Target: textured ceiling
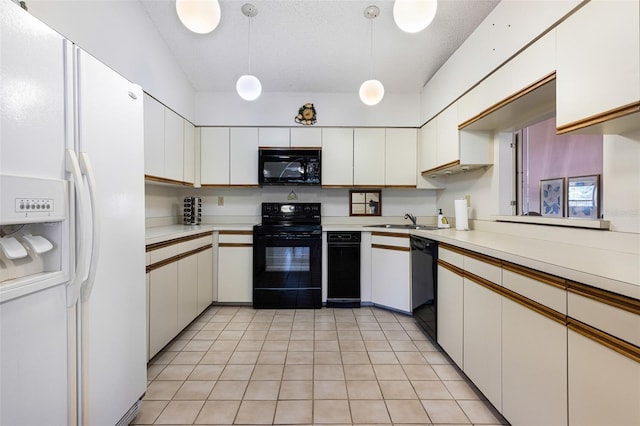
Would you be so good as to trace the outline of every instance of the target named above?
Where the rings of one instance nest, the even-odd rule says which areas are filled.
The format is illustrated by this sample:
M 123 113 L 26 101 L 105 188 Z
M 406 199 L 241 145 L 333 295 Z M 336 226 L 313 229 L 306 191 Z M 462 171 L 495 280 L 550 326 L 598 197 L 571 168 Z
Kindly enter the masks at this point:
M 192 33 L 182 26 L 175 12 L 175 2 L 171 0 L 140 0 L 164 40 L 197 91 L 234 91 L 237 78 L 249 70 L 249 46 L 252 73 L 260 78 L 265 92 L 294 92 L 319 93 L 356 92 L 363 81 L 373 77 L 383 82 L 387 93 L 418 93 L 430 78 L 498 3 L 500 0 L 439 0 L 436 17 L 428 28 L 417 34 L 403 33 L 394 23 L 392 14 L 393 0 L 342 0 L 220 0 L 222 16 L 220 25 L 211 34 L 201 35 Z M 249 1 L 258 8 L 258 15 L 250 20 L 241 13 L 241 6 Z M 380 7 L 380 15 L 371 22 L 363 16 L 364 9 L 371 4 Z M 373 53 L 371 54 L 371 30 L 373 28 Z M 248 41 L 249 24 L 251 29 L 250 47 Z

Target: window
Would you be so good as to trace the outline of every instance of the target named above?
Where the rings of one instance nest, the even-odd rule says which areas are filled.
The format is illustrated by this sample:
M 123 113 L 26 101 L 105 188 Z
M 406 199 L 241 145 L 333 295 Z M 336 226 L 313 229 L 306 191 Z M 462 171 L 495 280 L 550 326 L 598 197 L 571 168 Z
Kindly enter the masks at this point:
M 602 176 L 603 168 L 603 135 L 556 135 L 556 129 L 555 116 L 524 128 L 516 132 L 517 144 L 516 176 L 517 188 L 517 215 L 540 215 L 541 211 L 540 200 L 540 182 L 544 180 L 557 179 L 564 179 L 565 185 L 572 178 L 584 176 Z M 563 200 L 564 216 L 567 217 L 567 200 L 565 195 Z M 567 194 L 567 187 L 562 193 Z

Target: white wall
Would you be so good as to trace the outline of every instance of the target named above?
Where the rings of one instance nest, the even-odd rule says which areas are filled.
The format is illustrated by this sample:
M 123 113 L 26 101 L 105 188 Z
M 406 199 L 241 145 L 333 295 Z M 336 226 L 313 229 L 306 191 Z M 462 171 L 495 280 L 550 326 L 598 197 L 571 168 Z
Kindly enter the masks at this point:
M 360 100 L 357 93 L 263 93 L 256 101 L 250 102 L 244 101 L 234 92 L 199 92 L 196 96 L 196 124 L 214 126 L 296 126 L 294 119 L 300 107 L 306 103 L 313 103 L 317 114 L 317 126 L 346 126 L 350 127 L 367 126 L 402 127 L 417 127 L 419 120 L 420 98 L 419 94 L 386 94 L 383 100 L 377 106 L 366 106 Z
M 194 116 L 195 92 L 166 45 L 158 33 L 145 10 L 138 1 L 96 0 L 73 1 L 45 0 L 28 0 L 27 5 L 31 13 L 70 40 L 131 81 L 141 86 L 144 90 L 187 119 L 192 121 Z

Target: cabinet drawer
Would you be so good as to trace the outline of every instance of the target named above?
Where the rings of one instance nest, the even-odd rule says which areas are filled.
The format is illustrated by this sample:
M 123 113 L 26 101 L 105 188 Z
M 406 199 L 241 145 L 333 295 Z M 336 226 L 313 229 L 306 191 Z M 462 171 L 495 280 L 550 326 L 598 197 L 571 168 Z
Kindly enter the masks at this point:
M 379 233 L 373 232 L 371 241 L 373 246 L 378 246 L 383 249 L 385 248 L 379 246 L 386 246 L 393 250 L 394 247 L 409 250 L 410 245 L 409 234 L 391 234 Z
M 567 296 L 568 316 L 619 338 L 640 347 L 640 314 L 621 309 L 599 301 L 591 297 L 574 293 L 570 289 Z
M 253 235 L 252 231 L 220 231 L 219 238 L 219 245 L 230 244 L 246 244 L 251 245 L 252 243 Z
M 212 235 L 207 235 L 209 236 L 204 237 L 183 242 L 179 244 L 179 252 L 180 254 L 188 252 L 199 248 L 204 246 L 211 245 L 213 241 Z
M 461 269 L 465 268 L 464 267 L 464 256 L 457 252 L 452 251 L 441 246 L 438 251 L 438 255 L 439 259 Z
M 503 286 L 506 288 L 565 315 L 567 314 L 567 300 L 566 291 L 563 284 L 564 280 L 553 277 L 556 281 L 545 282 L 541 281 L 533 274 L 529 276 L 523 274 L 528 271 L 517 266 L 518 270 L 513 269 L 510 265 L 505 264 L 503 271 Z
M 492 282 L 498 285 L 502 285 L 502 269 L 500 265 L 486 262 L 478 258 L 466 256 L 464 256 L 464 270 L 472 274 Z
M 150 264 L 157 263 L 161 261 L 178 255 L 179 251 L 179 247 L 177 244 L 173 244 L 159 248 L 149 252 L 150 258 Z

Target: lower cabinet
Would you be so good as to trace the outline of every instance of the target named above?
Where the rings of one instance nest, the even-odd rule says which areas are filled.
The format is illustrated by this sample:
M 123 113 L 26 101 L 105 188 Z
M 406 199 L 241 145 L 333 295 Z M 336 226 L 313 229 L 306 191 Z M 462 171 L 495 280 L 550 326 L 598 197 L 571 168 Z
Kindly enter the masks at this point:
M 212 303 L 213 287 L 213 254 L 211 233 L 199 236 L 180 238 L 172 241 L 155 244 L 147 247 L 151 259 L 147 268 L 148 332 L 148 360 L 154 356 L 198 316 L 208 306 Z
M 220 231 L 218 249 L 218 302 L 227 303 L 251 303 L 253 299 L 253 256 L 252 231 Z
M 636 352 L 635 360 L 604 345 L 610 342 L 597 342 L 575 331 L 570 329 L 568 333 L 568 364 L 569 424 L 577 426 L 588 425 L 640 425 L 640 358 Z
M 371 254 L 372 272 L 372 281 L 371 298 L 373 303 L 382 306 L 407 313 L 411 313 L 411 278 L 409 238 L 409 234 L 390 234 L 372 232 L 372 250 Z
M 177 262 L 173 262 L 150 271 L 149 316 L 149 358 L 153 357 L 157 353 L 169 342 L 178 334 L 178 308 L 177 304 L 178 292 L 178 266 Z
M 567 331 L 565 325 L 542 315 L 514 301 L 503 297 L 502 306 L 502 325 L 503 335 L 502 366 L 503 400 L 502 413 L 512 424 L 523 425 L 567 425 Z M 599 424 L 610 424 L 606 422 Z
M 463 368 L 466 374 L 496 408 L 500 411 L 502 407 L 502 342 L 502 299 L 501 295 L 468 278 L 464 278 L 463 337 Z
M 438 283 L 437 284 L 437 329 L 438 343 L 447 353 L 456 364 L 462 369 L 463 366 L 463 277 L 451 267 L 439 264 L 437 270 Z

